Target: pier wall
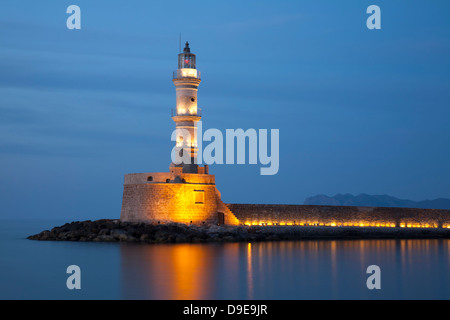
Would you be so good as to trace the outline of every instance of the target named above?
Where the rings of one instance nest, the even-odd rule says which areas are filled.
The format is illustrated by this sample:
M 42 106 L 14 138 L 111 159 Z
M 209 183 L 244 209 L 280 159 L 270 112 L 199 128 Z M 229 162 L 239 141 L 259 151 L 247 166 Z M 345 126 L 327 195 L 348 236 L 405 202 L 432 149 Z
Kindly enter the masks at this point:
M 330 206 L 308 205 L 275 205 L 253 204 L 227 204 L 228 207 L 239 220 L 241 224 L 252 225 L 294 225 L 327 226 L 348 226 L 371 227 L 402 227 L 443 228 L 450 228 L 450 210 L 403 208 L 377 207 Z

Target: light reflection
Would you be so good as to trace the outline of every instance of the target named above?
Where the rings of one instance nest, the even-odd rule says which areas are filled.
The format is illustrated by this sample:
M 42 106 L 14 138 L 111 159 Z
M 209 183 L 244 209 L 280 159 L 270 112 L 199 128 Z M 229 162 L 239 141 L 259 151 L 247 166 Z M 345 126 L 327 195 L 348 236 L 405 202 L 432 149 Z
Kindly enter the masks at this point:
M 450 262 L 450 240 L 429 240 L 425 239 L 409 240 L 380 240 L 324 240 L 207 244 L 139 245 L 121 245 L 122 283 L 124 298 L 139 299 L 164 299 L 179 300 L 218 299 L 329 299 L 344 298 L 355 299 L 368 298 L 370 294 L 364 285 L 366 278 L 365 270 L 370 265 L 375 264 L 381 267 L 385 281 L 390 284 L 391 296 L 397 294 L 400 299 L 416 292 L 418 298 L 429 298 L 424 293 L 422 297 L 420 291 L 414 291 L 413 283 L 426 287 L 436 273 L 442 262 Z M 424 278 L 418 277 L 417 270 L 429 276 Z M 443 281 L 448 281 L 448 275 L 444 275 Z
M 248 243 L 247 250 L 247 275 L 248 287 L 247 285 L 248 293 L 248 299 L 253 299 L 253 289 L 254 291 L 253 284 L 253 279 L 252 260 L 252 250 L 251 243 Z
M 179 244 L 175 245 L 122 245 L 121 249 L 122 259 L 124 290 L 125 298 L 130 298 L 134 299 L 134 289 L 139 288 L 139 293 L 146 295 L 142 298 L 151 298 L 155 299 L 154 294 L 159 299 L 183 300 L 190 299 L 208 299 L 212 294 L 213 287 L 210 284 L 216 275 L 214 273 L 214 265 L 216 252 L 211 246 L 207 246 L 187 244 Z

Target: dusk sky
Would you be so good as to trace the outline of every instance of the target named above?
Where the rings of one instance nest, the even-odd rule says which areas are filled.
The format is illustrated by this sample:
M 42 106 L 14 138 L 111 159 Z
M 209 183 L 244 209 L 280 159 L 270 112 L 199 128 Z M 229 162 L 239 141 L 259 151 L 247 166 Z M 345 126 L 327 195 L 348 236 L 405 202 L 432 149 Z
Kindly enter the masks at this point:
M 177 67 L 180 31 L 183 43 L 189 41 L 202 77 L 198 95 L 198 106 L 203 109 L 203 129 L 280 129 L 280 167 L 277 175 L 260 176 L 260 165 L 214 165 L 210 168 L 225 203 L 302 204 L 306 197 L 321 194 L 351 193 L 386 194 L 405 199 L 422 200 L 450 196 L 450 1 L 353 0 L 261 1 L 62 1 L 1 0 L 0 5 L 0 182 L 1 218 L 37 218 L 81 219 L 120 218 L 124 174 L 168 171 L 173 143 L 170 138 L 174 125 L 169 111 L 176 106 L 172 73 Z M 366 8 L 373 3 L 381 8 L 381 30 L 368 30 Z M 81 8 L 81 30 L 66 29 L 67 7 L 74 4 Z

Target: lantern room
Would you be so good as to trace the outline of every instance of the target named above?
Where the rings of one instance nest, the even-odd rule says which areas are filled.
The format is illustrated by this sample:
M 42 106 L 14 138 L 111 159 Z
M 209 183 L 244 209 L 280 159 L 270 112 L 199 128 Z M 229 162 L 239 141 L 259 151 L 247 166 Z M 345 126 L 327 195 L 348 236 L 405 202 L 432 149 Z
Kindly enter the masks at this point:
M 186 69 L 184 68 L 191 69 L 196 69 L 196 55 L 190 52 L 189 44 L 190 43 L 186 42 L 183 52 L 178 55 L 178 69 Z

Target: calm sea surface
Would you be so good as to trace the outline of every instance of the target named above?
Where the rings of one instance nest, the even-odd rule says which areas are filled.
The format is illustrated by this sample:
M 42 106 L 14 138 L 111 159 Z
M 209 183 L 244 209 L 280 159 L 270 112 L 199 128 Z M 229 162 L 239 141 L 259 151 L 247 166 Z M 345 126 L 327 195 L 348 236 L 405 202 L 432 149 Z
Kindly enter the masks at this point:
M 27 236 L 65 223 L 61 221 L 24 222 L 20 221 L 0 221 L 0 299 L 450 299 L 450 240 L 394 240 L 312 241 L 250 243 L 145 245 L 112 243 L 47 242 L 26 240 Z M 66 270 L 69 265 L 78 265 L 81 269 L 81 290 L 68 290 L 66 286 L 67 277 Z M 366 286 L 367 277 L 366 270 L 369 265 L 378 265 L 381 269 L 381 290 L 368 290 Z

